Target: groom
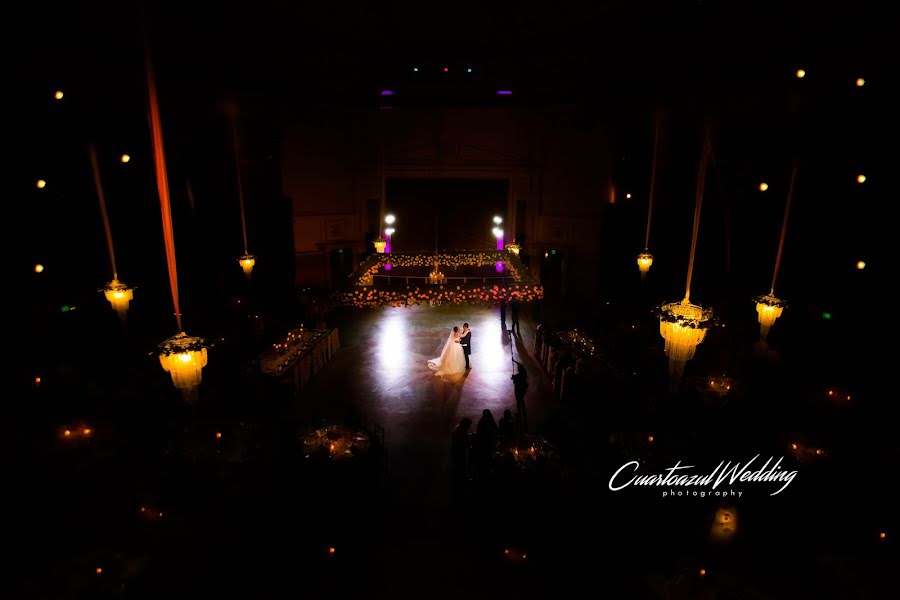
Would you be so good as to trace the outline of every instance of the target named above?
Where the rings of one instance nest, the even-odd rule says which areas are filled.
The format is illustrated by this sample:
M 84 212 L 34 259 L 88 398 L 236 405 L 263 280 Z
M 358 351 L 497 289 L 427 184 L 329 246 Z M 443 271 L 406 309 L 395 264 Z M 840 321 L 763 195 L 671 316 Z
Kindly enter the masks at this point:
M 462 335 L 459 341 L 463 350 L 465 358 L 466 370 L 470 370 L 469 358 L 471 353 L 471 339 L 472 333 L 468 323 L 464 323 L 463 328 Z

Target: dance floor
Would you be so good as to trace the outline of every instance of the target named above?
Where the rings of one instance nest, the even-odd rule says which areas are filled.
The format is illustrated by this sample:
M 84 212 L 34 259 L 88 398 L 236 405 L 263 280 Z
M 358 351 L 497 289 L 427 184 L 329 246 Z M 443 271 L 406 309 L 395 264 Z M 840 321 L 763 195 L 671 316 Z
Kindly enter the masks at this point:
M 429 480 L 435 501 L 447 501 L 450 432 L 465 415 L 477 423 L 483 409 L 490 409 L 498 421 L 504 409 L 517 410 L 511 378 L 514 366 L 510 356 L 525 364 L 529 374 L 529 388 L 526 398 L 526 415 L 533 431 L 554 407 L 549 382 L 531 356 L 534 327 L 523 317 L 520 337 L 506 335 L 502 330 L 498 309 L 479 306 L 416 307 L 373 309 L 350 313 L 348 319 L 339 325 L 342 348 L 310 384 L 300 401 L 301 416 L 322 416 L 327 420 L 341 419 L 352 407 L 371 424 L 385 427 L 392 480 L 401 484 L 405 481 L 416 488 L 419 502 Z M 468 322 L 473 330 L 471 369 L 466 375 L 456 379 L 437 378 L 426 366 L 427 359 L 438 357 L 453 325 Z

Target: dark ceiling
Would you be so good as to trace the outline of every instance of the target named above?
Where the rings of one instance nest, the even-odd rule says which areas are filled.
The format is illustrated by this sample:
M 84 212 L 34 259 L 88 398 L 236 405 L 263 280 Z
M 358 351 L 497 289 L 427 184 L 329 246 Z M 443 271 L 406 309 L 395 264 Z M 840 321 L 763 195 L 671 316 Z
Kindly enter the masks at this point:
M 138 3 L 71 3 L 51 9 L 35 3 L 32 15 L 20 17 L 17 63 L 24 77 L 63 77 L 113 89 L 135 75 L 140 82 L 141 29 L 146 23 L 161 80 L 191 93 L 259 95 L 290 100 L 366 102 L 385 87 L 402 89 L 405 96 L 454 95 L 492 101 L 495 89 L 514 89 L 518 100 L 559 102 L 587 96 L 604 99 L 703 92 L 741 93 L 787 78 L 797 65 L 839 76 L 842 70 L 875 69 L 888 58 L 888 8 L 885 2 L 857 2 L 838 12 L 813 2 L 677 0 L 666 2 L 624 1 L 594 2 L 272 2 L 249 2 L 199 6 L 188 3 L 152 2 L 142 9 Z

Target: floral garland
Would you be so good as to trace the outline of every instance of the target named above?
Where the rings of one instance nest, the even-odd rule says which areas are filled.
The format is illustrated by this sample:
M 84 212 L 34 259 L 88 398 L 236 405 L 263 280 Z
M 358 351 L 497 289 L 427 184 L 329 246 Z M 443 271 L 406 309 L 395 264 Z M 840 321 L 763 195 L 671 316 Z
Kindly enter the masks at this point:
M 682 305 L 680 302 L 661 305 L 657 309 L 658 317 L 661 322 L 676 323 L 682 327 L 688 327 L 694 329 L 709 329 L 715 325 L 712 309 L 700 307 L 696 305 L 689 305 L 699 310 L 697 319 L 681 314 L 677 314 L 676 309 Z
M 394 291 L 387 289 L 367 288 L 337 293 L 337 302 L 342 305 L 357 308 L 388 306 L 397 307 L 407 307 L 426 303 L 434 305 L 447 304 L 463 305 L 468 304 L 507 302 L 514 301 L 529 302 L 543 298 L 542 286 L 526 284 L 524 285 L 512 284 L 491 286 L 481 285 L 469 285 L 416 287 L 406 286 L 405 291 Z
M 763 304 L 768 306 L 777 307 L 783 308 L 787 306 L 786 302 L 770 294 L 757 296 L 752 298 L 752 301 L 758 304 Z
M 182 332 L 175 336 L 166 340 L 158 345 L 158 354 L 164 356 L 169 356 L 173 354 L 180 354 L 186 352 L 198 352 L 203 350 L 206 346 L 202 338 L 189 336 Z

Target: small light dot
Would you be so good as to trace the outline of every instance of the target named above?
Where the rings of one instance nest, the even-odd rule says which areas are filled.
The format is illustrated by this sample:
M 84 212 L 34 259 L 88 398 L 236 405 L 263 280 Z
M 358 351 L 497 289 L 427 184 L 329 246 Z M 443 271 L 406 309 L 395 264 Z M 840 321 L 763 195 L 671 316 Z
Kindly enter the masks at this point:
M 866 176 L 863 174 L 859 174 L 856 179 L 858 183 L 862 184 L 863 183 L 866 181 Z
M 863 261 L 858 261 L 856 265 L 856 267 L 858 270 L 862 270 L 866 268 L 866 263 Z
M 329 555 L 334 555 L 336 551 L 335 547 L 329 547 L 328 550 Z
M 57 90 L 54 95 L 54 97 L 56 100 L 60 100 L 64 97 L 64 93 L 60 90 Z
M 704 569 L 700 569 L 699 571 L 699 575 L 702 577 L 706 575 L 706 570 Z
M 126 163 L 130 162 L 131 158 L 130 155 L 126 154 L 122 154 L 120 158 L 120 160 L 122 163 Z
M 97 567 L 95 570 L 96 574 L 102 574 L 102 569 L 101 567 Z
M 467 68 L 467 73 L 472 73 L 473 69 L 471 68 Z
M 91 435 L 92 431 L 92 429 L 88 428 L 84 428 L 82 434 L 83 432 L 83 435 L 87 436 Z
M 626 193 L 626 199 L 631 199 L 632 195 L 631 193 Z
M 833 396 L 833 390 L 828 390 L 828 394 L 829 396 Z
M 71 431 L 67 429 L 65 430 L 64 431 L 64 436 L 67 437 L 71 436 Z
M 40 180 L 37 180 L 36 185 L 39 189 L 42 189 L 46 187 L 46 181 L 42 179 L 38 179 Z
M 649 437 L 648 435 L 648 442 L 652 443 L 654 440 L 654 436 L 650 435 Z
M 857 87 L 862 87 L 864 86 L 866 82 L 865 79 L 861 78 L 858 78 L 855 83 Z
M 419 72 L 419 68 L 417 67 L 413 67 L 413 72 Z
M 143 506 L 141 507 L 140 508 L 140 512 L 145 512 L 146 508 Z
M 34 268 L 35 273 L 42 273 L 44 270 L 44 266 L 41 264 L 36 264 Z
M 37 378 L 36 376 L 34 380 L 36 385 L 40 385 L 42 381 L 41 377 L 38 376 Z
M 792 443 L 791 446 L 793 450 L 797 450 L 798 448 L 798 447 L 796 443 Z
M 795 74 L 797 78 L 803 79 L 806 75 L 806 71 L 802 69 L 798 69 Z
M 448 67 L 444 67 L 443 70 L 444 74 L 445 73 L 449 72 L 449 68 Z
M 880 532 L 879 537 L 882 540 L 886 539 L 886 532 Z
M 759 190 L 763 192 L 767 191 L 769 186 L 768 185 L 766 182 L 761 182 L 758 187 L 759 187 Z
M 215 435 L 216 439 L 221 439 L 222 437 L 222 433 L 217 431 Z

